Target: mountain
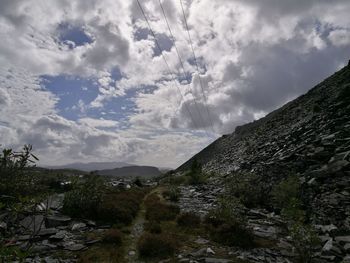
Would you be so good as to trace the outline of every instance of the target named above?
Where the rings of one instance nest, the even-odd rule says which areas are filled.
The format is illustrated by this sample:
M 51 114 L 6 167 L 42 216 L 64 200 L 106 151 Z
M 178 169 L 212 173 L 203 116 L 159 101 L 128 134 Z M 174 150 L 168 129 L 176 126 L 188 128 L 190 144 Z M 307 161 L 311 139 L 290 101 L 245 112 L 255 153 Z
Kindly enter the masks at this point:
M 188 170 L 195 159 L 202 164 L 204 172 L 212 172 L 221 178 L 228 174 L 243 173 L 255 173 L 266 188 L 270 189 L 277 183 L 291 174 L 297 175 L 302 183 L 302 197 L 313 218 L 315 224 L 327 225 L 332 224 L 343 231 L 350 232 L 350 97 L 350 60 L 348 65 L 310 90 L 310 91 L 269 114 L 265 117 L 253 122 L 236 128 L 234 132 L 218 139 L 175 170 L 181 172 Z
M 158 176 L 162 174 L 162 173 L 158 168 L 150 166 L 128 166 L 124 167 L 112 169 L 100 170 L 96 172 L 100 175 L 112 176 L 123 177 L 128 177 L 133 178 L 137 177 L 146 178 L 150 178 Z
M 48 166 L 45 168 L 52 169 L 71 169 L 84 171 L 88 172 L 98 170 L 111 169 L 123 167 L 127 166 L 131 166 L 132 165 L 124 162 L 97 162 L 81 163 L 77 162 L 79 163 L 74 163 L 58 166 Z

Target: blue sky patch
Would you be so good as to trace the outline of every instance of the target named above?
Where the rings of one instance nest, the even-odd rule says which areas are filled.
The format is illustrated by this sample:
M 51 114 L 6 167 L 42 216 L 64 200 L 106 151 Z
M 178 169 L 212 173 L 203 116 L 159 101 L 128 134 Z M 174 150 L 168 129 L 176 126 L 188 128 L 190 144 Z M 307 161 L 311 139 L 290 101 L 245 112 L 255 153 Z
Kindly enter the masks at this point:
M 75 46 L 82 46 L 86 44 L 89 44 L 93 42 L 93 39 L 86 33 L 82 27 L 78 27 L 70 24 L 68 23 L 60 23 L 58 27 L 59 40 L 62 42 L 67 44 L 70 48 L 74 48 L 70 42 L 73 42 Z
M 112 97 L 105 101 L 103 107 L 99 108 L 93 108 L 89 107 L 90 103 L 95 100 L 99 93 L 98 85 L 96 79 L 87 79 L 64 75 L 60 75 L 58 76 L 42 76 L 42 85 L 49 91 L 56 95 L 59 99 L 56 107 L 60 115 L 67 119 L 75 121 L 81 118 L 86 117 L 94 118 L 98 119 L 102 118 L 108 120 L 115 120 L 121 122 L 127 122 L 130 114 L 134 112 L 135 104 L 131 99 L 136 95 L 136 90 L 127 91 L 125 96 L 121 97 Z M 120 71 L 116 69 L 111 72 L 113 79 L 121 77 Z

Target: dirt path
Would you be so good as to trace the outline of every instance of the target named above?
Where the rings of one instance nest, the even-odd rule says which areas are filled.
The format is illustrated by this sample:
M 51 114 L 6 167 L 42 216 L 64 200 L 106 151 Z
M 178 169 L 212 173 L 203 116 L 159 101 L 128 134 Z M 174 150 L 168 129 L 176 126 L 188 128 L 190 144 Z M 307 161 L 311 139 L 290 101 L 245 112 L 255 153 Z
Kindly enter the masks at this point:
M 126 261 L 132 263 L 140 263 L 145 261 L 139 260 L 139 257 L 137 249 L 137 244 L 139 237 L 143 234 L 144 230 L 145 216 L 146 210 L 144 204 L 144 200 L 150 195 L 159 191 L 158 187 L 149 193 L 145 196 L 141 205 L 140 210 L 131 227 L 131 232 L 127 240 L 127 245 L 125 249 L 126 256 L 125 257 Z

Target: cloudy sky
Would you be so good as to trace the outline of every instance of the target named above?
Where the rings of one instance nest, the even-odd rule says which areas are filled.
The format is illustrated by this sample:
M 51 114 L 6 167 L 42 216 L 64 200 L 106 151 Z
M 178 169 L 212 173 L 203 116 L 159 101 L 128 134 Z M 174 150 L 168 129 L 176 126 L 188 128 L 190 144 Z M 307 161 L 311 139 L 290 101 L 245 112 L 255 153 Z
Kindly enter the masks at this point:
M 344 66 L 350 57 L 350 0 L 183 0 L 183 7 L 198 64 L 198 72 L 191 48 L 181 7 L 180 0 L 161 0 L 173 37 L 169 31 L 158 0 L 139 0 L 160 45 L 159 50 L 136 0 L 0 0 L 0 142 L 2 146 L 17 148 L 26 143 L 31 143 L 40 159 L 40 164 L 51 165 L 80 161 L 123 161 L 167 167 L 175 167 L 223 134 L 232 132 L 236 126 L 260 117 L 306 91 L 329 75 Z M 176 47 L 179 52 L 182 64 L 177 56 Z M 164 62 L 163 55 L 169 67 Z

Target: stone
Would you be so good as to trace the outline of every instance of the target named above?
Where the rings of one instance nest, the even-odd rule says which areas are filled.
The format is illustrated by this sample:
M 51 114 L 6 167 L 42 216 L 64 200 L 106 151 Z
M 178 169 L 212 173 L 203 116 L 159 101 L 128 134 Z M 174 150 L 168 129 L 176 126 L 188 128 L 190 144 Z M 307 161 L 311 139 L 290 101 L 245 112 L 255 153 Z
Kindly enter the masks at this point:
M 323 247 L 322 250 L 322 255 L 341 255 L 342 253 L 340 249 L 334 244 L 333 239 L 329 239 Z
M 79 251 L 86 248 L 86 246 L 82 244 L 70 243 L 66 243 L 65 245 L 64 243 L 64 247 L 66 250 L 73 251 Z
M 60 231 L 56 233 L 56 234 L 49 237 L 49 240 L 58 241 L 64 239 L 66 237 L 67 231 Z
M 7 230 L 7 223 L 3 222 L 0 222 L 0 230 L 4 231 Z
M 200 237 L 194 241 L 195 243 L 204 245 L 205 244 L 209 243 L 210 242 L 206 239 L 204 239 Z
M 344 250 L 348 253 L 350 253 L 350 243 L 346 243 L 343 248 L 344 248 Z
M 43 229 L 39 231 L 38 235 L 41 236 L 47 236 L 52 235 L 57 233 L 57 229 L 53 228 L 49 228 L 47 229 Z
M 204 262 L 207 263 L 227 263 L 231 262 L 231 261 L 227 259 L 211 258 L 204 258 Z
M 48 216 L 46 220 L 46 223 L 47 227 L 53 227 L 64 226 L 68 225 L 71 220 L 71 218 L 67 216 L 57 215 L 53 215 L 55 216 Z
M 71 230 L 74 231 L 81 230 L 85 228 L 86 228 L 86 224 L 84 223 L 76 223 L 72 225 Z
M 206 250 L 207 255 L 215 255 L 215 253 L 209 246 Z
M 20 225 L 24 228 L 29 231 L 38 231 L 41 229 L 45 228 L 44 219 L 43 215 L 34 215 L 32 216 L 28 216 L 24 218 L 24 219 L 20 221 Z
M 96 222 L 95 222 L 91 220 L 87 220 L 86 223 L 87 226 L 92 227 L 96 227 Z
M 338 229 L 335 225 L 331 224 L 329 225 L 315 225 L 315 228 L 323 233 L 331 233 L 329 234 L 336 232 Z
M 136 254 L 136 252 L 132 250 L 128 252 L 128 255 L 131 256 L 135 256 Z
M 350 236 L 337 236 L 333 239 L 335 239 L 335 241 L 340 243 L 341 242 L 346 243 L 350 243 Z

